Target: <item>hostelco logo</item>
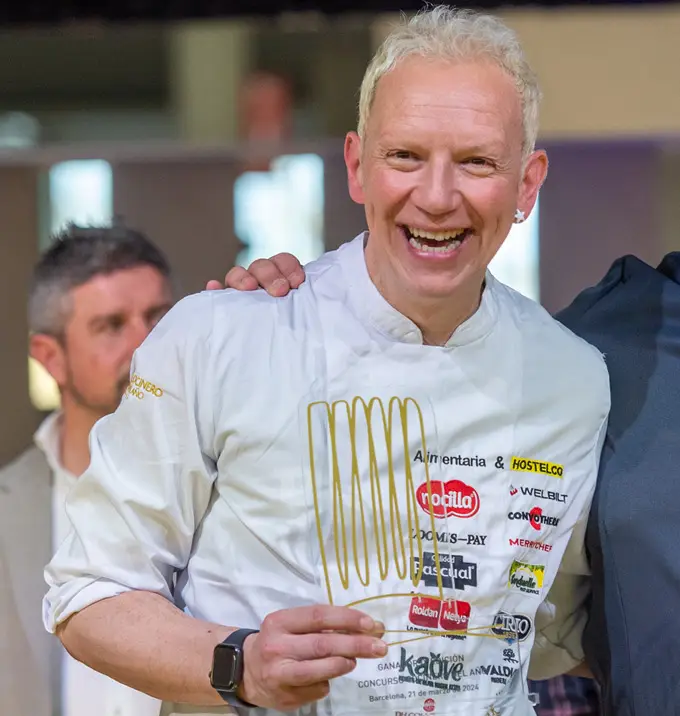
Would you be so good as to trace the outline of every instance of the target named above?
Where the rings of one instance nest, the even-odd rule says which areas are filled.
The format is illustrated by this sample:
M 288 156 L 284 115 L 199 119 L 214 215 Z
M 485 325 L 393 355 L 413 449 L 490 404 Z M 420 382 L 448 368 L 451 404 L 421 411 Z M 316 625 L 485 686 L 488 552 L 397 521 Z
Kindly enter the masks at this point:
M 440 629 L 446 631 L 460 633 L 445 635 L 457 639 L 465 639 L 470 615 L 470 604 L 464 601 L 450 600 L 441 601 L 435 598 L 425 597 L 414 597 L 411 601 L 411 605 L 409 613 L 409 621 L 414 625 L 427 631 Z M 409 626 L 409 630 L 418 630 Z
M 543 525 L 552 526 L 558 526 L 559 522 L 559 518 L 544 515 L 541 507 L 533 507 L 529 512 L 521 511 L 510 512 L 507 517 L 511 520 L 523 520 L 528 521 L 533 529 L 540 531 Z
M 416 495 L 419 506 L 428 514 L 440 519 L 448 517 L 470 518 L 478 513 L 480 505 L 479 495 L 474 488 L 457 479 L 453 479 L 445 482 L 437 480 L 430 481 L 430 492 L 428 492 L 428 486 L 427 482 L 421 485 L 417 490 Z

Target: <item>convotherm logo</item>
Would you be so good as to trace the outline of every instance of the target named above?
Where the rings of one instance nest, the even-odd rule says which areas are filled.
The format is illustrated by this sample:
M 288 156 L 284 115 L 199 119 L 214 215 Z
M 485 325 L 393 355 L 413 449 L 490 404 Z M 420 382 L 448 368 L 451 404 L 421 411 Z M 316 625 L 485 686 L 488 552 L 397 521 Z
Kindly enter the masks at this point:
M 472 487 L 457 479 L 446 481 L 433 480 L 429 482 L 429 492 L 427 482 L 420 485 L 416 493 L 417 501 L 421 509 L 439 519 L 449 517 L 470 518 L 478 513 L 480 506 L 480 500 L 478 492 Z
M 508 519 L 513 520 L 529 521 L 532 528 L 538 531 L 542 530 L 542 526 L 558 526 L 560 519 L 552 516 L 544 515 L 541 507 L 535 507 L 528 511 L 516 511 L 508 513 Z

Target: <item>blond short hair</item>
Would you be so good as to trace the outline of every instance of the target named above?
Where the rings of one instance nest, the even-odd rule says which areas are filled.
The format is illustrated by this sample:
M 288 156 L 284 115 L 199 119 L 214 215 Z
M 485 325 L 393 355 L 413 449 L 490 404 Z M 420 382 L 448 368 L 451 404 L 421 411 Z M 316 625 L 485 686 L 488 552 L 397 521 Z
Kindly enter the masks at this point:
M 399 61 L 411 55 L 417 55 L 429 58 L 451 60 L 464 60 L 485 59 L 495 63 L 508 73 L 514 81 L 521 99 L 523 118 L 523 152 L 526 157 L 534 149 L 538 132 L 538 112 L 541 94 L 536 76 L 526 59 L 516 34 L 497 17 L 440 5 L 420 12 L 395 27 L 383 42 L 367 67 L 361 86 L 359 105 L 358 135 L 363 139 L 379 79 L 392 70 Z

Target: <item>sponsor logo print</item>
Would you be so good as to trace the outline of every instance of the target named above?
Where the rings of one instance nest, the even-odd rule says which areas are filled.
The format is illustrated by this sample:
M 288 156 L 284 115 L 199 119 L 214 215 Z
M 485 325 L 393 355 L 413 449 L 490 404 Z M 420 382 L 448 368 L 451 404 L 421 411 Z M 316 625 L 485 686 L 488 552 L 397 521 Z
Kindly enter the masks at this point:
M 492 664 L 490 665 L 482 665 L 471 669 L 469 675 L 470 676 L 481 676 L 479 675 L 489 676 L 490 682 L 505 685 L 511 679 L 518 670 L 516 667 L 505 666 L 496 664 Z
M 428 486 L 427 482 L 419 486 L 416 493 L 416 498 L 421 509 L 439 519 L 449 517 L 470 518 L 478 513 L 480 505 L 479 495 L 474 488 L 459 480 L 453 479 L 445 482 L 437 480 L 429 481 L 431 494 L 428 493 Z
M 435 538 L 439 544 L 463 544 L 469 546 L 486 546 L 487 535 L 471 534 L 459 534 L 443 531 L 421 530 L 414 530 L 413 538 L 428 542 L 434 542 Z
M 510 512 L 508 515 L 508 519 L 513 520 L 521 520 L 528 521 L 533 529 L 537 531 L 541 530 L 543 525 L 552 526 L 558 526 L 560 519 L 555 517 L 544 515 L 541 507 L 534 507 L 529 511 L 520 511 Z
M 423 708 L 425 712 L 430 713 L 434 711 L 435 709 L 435 702 L 433 699 L 429 698 L 425 700 Z
M 135 373 L 132 377 L 126 388 L 125 393 L 128 396 L 140 400 L 144 399 L 145 395 L 159 398 L 163 396 L 164 392 L 163 390 Z
M 519 547 L 545 552 L 549 552 L 552 550 L 552 546 L 548 544 L 531 540 L 516 538 L 510 538 L 509 541 L 510 546 Z
M 466 562 L 462 555 L 439 554 L 439 564 L 437 564 L 434 553 L 423 552 L 422 572 L 420 582 L 429 587 L 438 587 L 440 577 L 442 588 L 462 590 L 467 586 L 477 587 L 477 564 L 472 562 Z M 417 575 L 421 566 L 419 557 L 413 556 L 413 576 Z
M 521 614 L 512 614 L 501 611 L 495 615 L 491 631 L 496 635 L 503 638 L 510 644 L 516 641 L 522 642 L 527 639 L 533 628 L 532 620 L 528 616 Z
M 545 567 L 542 565 L 534 565 L 514 560 L 510 568 L 509 573 L 508 586 L 518 591 L 529 594 L 540 595 L 543 586 Z
M 521 486 L 519 490 L 511 484 L 510 489 L 510 495 L 513 496 L 517 495 L 521 491 L 521 495 L 532 497 L 536 499 L 548 500 L 559 503 L 566 503 L 568 496 L 567 494 L 555 492 L 534 487 Z
M 444 690 L 460 690 L 456 685 L 464 676 L 462 658 L 455 659 L 456 654 L 446 656 L 433 652 L 426 656 L 415 657 L 401 646 L 399 668 L 399 681 L 418 684 Z
M 427 631 L 441 629 L 445 631 L 460 632 L 456 634 L 446 635 L 452 638 L 465 639 L 469 620 L 471 607 L 469 603 L 463 601 L 451 600 L 440 601 L 439 599 L 428 597 L 414 597 L 411 601 L 409 620 L 412 624 Z
M 486 459 L 478 456 L 446 455 L 439 456 L 438 454 L 427 452 L 423 455 L 423 450 L 418 450 L 415 455 L 413 461 L 422 463 L 452 465 L 467 467 L 486 467 Z
M 526 472 L 549 475 L 561 479 L 563 476 L 563 465 L 534 459 L 517 456 L 512 456 L 510 463 L 510 470 L 518 472 Z

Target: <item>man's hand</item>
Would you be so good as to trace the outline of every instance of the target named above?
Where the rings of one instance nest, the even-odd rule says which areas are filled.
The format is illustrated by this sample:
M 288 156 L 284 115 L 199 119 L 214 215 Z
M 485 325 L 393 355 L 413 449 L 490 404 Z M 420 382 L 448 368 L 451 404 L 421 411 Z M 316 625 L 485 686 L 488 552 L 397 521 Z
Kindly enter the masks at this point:
M 244 643 L 245 673 L 238 697 L 258 706 L 281 711 L 291 711 L 326 697 L 330 689 L 330 680 L 351 672 L 355 667 L 357 658 L 381 658 L 387 653 L 387 645 L 379 638 L 384 632 L 384 626 L 361 612 L 351 608 L 321 605 L 280 610 L 266 617 L 258 634 L 249 636 Z
M 250 291 L 262 287 L 271 295 L 277 297 L 285 296 L 290 290 L 299 287 L 305 280 L 304 270 L 296 257 L 288 253 L 280 253 L 268 259 L 257 259 L 246 269 L 239 267 L 233 267 L 226 275 L 224 279 L 224 285 L 216 280 L 209 281 L 206 285 L 206 290 L 219 290 L 225 288 L 231 288 L 242 291 Z

